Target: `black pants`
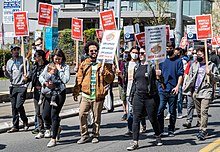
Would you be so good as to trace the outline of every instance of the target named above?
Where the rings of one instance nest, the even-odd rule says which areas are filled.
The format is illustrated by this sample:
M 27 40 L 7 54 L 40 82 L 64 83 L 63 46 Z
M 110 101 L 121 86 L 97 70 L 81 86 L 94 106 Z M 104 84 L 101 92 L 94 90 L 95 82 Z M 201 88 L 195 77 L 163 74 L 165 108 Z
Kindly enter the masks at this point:
M 157 115 L 158 105 L 154 98 L 150 98 L 145 94 L 137 94 L 137 92 L 134 96 L 133 103 L 133 139 L 134 141 L 138 141 L 139 137 L 140 126 L 140 122 L 143 117 L 143 111 L 146 110 L 147 114 L 152 126 L 156 136 L 159 136 L 160 134 L 160 130 L 159 123 L 157 119 Z
M 24 104 L 26 98 L 27 88 L 25 87 L 10 87 L 10 97 L 12 109 L 13 123 L 13 128 L 19 129 L 19 115 L 20 113 L 21 120 L 25 123 L 29 122 L 28 121 L 28 118 L 27 118 L 23 104 Z
M 40 132 L 41 130 L 41 133 L 44 129 L 44 124 L 42 116 L 43 108 L 43 104 L 39 105 L 38 104 L 40 97 L 40 90 L 39 90 L 35 88 L 34 89 L 34 99 L 35 113 L 37 118 L 38 128 Z
M 50 129 L 51 124 L 52 126 L 52 134 L 53 132 L 52 137 L 53 139 L 57 139 L 56 138 L 58 131 L 58 129 L 60 125 L 60 119 L 59 114 L 64 104 L 66 97 L 66 90 L 64 90 L 57 96 L 56 103 L 59 105 L 56 107 L 50 105 L 51 99 L 52 98 L 45 98 L 43 113 L 43 117 L 46 128 L 46 129 Z

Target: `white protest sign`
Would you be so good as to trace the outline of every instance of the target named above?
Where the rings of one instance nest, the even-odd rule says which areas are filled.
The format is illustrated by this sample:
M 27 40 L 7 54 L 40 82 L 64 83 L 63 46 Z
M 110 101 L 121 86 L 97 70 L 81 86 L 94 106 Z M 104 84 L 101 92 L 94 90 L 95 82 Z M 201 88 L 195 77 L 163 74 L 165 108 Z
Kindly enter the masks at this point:
M 146 59 L 147 61 L 156 60 L 162 59 L 166 57 L 166 25 L 161 25 L 159 26 L 151 26 L 145 27 L 145 45 L 147 54 Z
M 134 29 L 133 25 L 127 25 L 129 26 L 124 26 L 124 41 L 127 42 L 135 41 Z
M 119 30 L 105 30 L 104 33 L 100 47 L 99 52 L 97 59 L 97 62 L 100 63 L 104 61 L 106 62 L 104 63 L 108 63 L 113 64 L 113 63 L 115 52 L 117 48 L 120 36 L 120 32 L 122 31 Z

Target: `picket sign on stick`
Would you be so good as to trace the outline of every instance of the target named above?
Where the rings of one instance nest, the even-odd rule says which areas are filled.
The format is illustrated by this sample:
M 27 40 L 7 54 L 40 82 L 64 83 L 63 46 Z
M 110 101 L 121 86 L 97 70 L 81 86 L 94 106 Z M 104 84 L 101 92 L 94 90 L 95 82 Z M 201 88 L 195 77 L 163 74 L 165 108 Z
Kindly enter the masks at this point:
M 206 66 L 206 70 L 208 70 L 208 58 L 207 43 L 207 39 L 212 39 L 213 35 L 212 28 L 212 18 L 210 14 L 206 15 L 198 15 L 195 17 L 196 25 L 197 39 L 200 40 L 204 40 L 205 50 L 205 56 Z M 206 76 L 208 85 L 210 82 L 210 78 L 207 74 Z
M 156 70 L 160 70 L 159 67 L 159 60 L 157 58 L 156 63 Z M 164 82 L 160 82 L 163 89 L 165 89 L 165 87 Z M 160 76 L 157 76 L 158 81 L 160 78 Z
M 78 51 L 79 42 L 80 41 L 76 40 L 76 66 L 78 69 L 79 63 L 79 57 L 78 59 L 79 55 L 79 49 Z
M 43 30 L 43 35 L 42 46 L 42 50 L 46 49 L 45 48 L 45 39 L 46 31 L 46 27 L 44 25 Z
M 26 72 L 26 63 L 25 58 L 24 45 L 24 40 L 22 35 L 21 38 L 21 42 L 22 40 L 21 49 L 21 53 L 23 57 L 23 61 L 24 71 L 24 75 L 25 77 L 27 73 Z
M 206 70 L 208 70 L 208 54 L 207 45 L 207 41 L 206 39 L 204 44 L 205 46 L 205 56 L 206 66 Z M 210 79 L 209 75 L 206 75 L 208 85 L 209 83 L 210 85 Z

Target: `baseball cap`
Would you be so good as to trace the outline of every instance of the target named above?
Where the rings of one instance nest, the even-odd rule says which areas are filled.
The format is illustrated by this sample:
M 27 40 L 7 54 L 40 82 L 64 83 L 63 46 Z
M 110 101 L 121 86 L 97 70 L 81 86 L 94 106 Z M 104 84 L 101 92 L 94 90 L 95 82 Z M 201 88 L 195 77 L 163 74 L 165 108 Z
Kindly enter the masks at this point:
M 12 51 L 13 49 L 18 48 L 20 49 L 20 46 L 14 44 L 10 46 L 10 50 Z

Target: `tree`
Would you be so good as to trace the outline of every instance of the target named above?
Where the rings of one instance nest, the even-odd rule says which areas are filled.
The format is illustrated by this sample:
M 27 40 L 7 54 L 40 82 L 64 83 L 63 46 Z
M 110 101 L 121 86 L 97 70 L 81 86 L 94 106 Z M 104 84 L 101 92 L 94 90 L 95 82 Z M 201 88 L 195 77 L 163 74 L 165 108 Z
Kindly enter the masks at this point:
M 174 25 L 174 20 L 170 19 L 171 18 L 166 17 L 166 14 L 169 10 L 169 5 L 168 0 L 140 0 L 140 2 L 142 2 L 144 7 L 147 11 L 151 11 L 151 12 L 153 16 L 153 17 L 146 21 L 147 24 L 150 25 L 160 25 L 165 24 Z M 135 20 L 139 21 L 138 19 Z
M 219 36 L 220 34 L 220 27 L 219 29 L 220 25 L 220 9 L 219 11 L 220 5 L 220 1 L 216 0 L 215 1 L 213 4 L 212 17 L 213 31 L 214 35 Z

